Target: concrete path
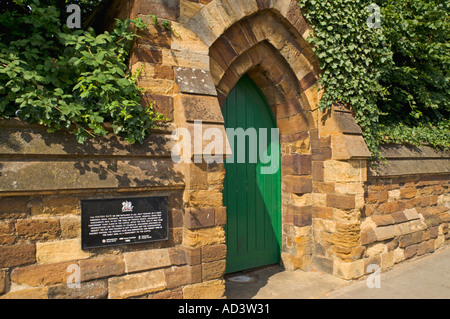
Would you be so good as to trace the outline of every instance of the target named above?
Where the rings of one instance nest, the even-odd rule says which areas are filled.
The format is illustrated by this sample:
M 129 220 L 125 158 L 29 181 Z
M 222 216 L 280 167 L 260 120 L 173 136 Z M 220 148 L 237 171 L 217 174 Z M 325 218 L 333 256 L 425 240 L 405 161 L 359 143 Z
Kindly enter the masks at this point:
M 368 288 L 367 278 L 354 282 L 349 282 L 324 273 L 299 271 L 287 272 L 277 265 L 252 271 L 226 276 L 226 290 L 225 294 L 228 299 L 309 299 L 313 298 L 352 299 L 413 299 L 417 298 L 426 299 L 435 299 L 439 298 L 450 299 L 450 245 L 439 250 L 434 253 L 412 261 L 397 265 L 394 269 L 381 273 L 380 280 L 380 288 Z

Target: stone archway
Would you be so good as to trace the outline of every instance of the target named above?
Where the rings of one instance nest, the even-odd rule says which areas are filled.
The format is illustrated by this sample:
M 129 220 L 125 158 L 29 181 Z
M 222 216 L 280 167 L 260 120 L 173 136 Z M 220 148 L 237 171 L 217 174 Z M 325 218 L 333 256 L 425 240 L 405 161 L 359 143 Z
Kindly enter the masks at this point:
M 134 48 L 130 64 L 148 66 L 149 75 L 143 83 L 150 98 L 156 97 L 170 109 L 171 104 L 165 101 L 172 101 L 173 123 L 178 127 L 183 127 L 193 132 L 195 120 L 201 120 L 204 127 L 218 129 L 225 135 L 221 107 L 228 93 L 243 74 L 249 74 L 267 98 L 280 130 L 282 151 L 282 261 L 287 270 L 316 268 L 343 277 L 357 277 L 361 273 L 360 212 L 364 202 L 363 184 L 366 178 L 366 160 L 370 155 L 350 110 L 337 107 L 323 115 L 318 109 L 321 93 L 316 85 L 321 72 L 312 50 L 305 39 L 311 31 L 295 0 L 214 0 L 193 4 L 189 1 L 182 0 L 178 11 L 172 8 L 160 9 L 161 17 L 172 19 L 179 36 L 168 39 L 153 26 Z M 213 250 L 212 246 L 223 245 L 225 241 L 223 231 L 225 209 L 222 204 L 224 170 L 221 164 L 194 163 L 178 166 L 185 176 L 183 245 L 188 253 L 200 249 Z M 155 13 L 145 0 L 136 0 L 131 17 Z M 224 269 L 223 260 L 209 262 L 205 269 Z M 230 153 L 226 146 L 215 155 L 225 157 Z M 194 146 L 192 156 L 198 155 Z
M 186 26 L 200 37 L 209 49 L 210 73 L 217 92 L 219 105 L 223 104 L 227 95 L 243 74 L 248 74 L 261 89 L 268 100 L 279 127 L 282 147 L 282 203 L 283 234 L 282 261 L 287 269 L 309 269 L 313 267 L 342 276 L 348 276 L 349 269 L 357 268 L 356 272 L 361 271 L 360 263 L 356 266 L 351 264 L 361 253 L 359 234 L 359 211 L 361 207 L 363 174 L 366 161 L 358 161 L 369 156 L 360 132 L 348 109 L 333 110 L 327 119 L 317 108 L 321 93 L 316 86 L 320 71 L 315 56 L 305 39 L 310 30 L 300 11 L 296 1 L 247 1 L 215 0 L 207 4 L 186 22 Z M 334 184 L 346 180 L 352 187 L 340 187 L 337 192 Z M 349 162 L 340 162 L 335 160 L 349 160 Z

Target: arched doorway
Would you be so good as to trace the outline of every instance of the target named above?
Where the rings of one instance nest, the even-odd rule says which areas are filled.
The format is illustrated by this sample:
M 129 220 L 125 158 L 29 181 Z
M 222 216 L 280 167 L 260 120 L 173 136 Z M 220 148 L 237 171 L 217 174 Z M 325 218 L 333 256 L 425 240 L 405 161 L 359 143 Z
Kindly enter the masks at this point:
M 223 196 L 224 205 L 227 209 L 227 224 L 225 228 L 227 245 L 227 273 L 273 264 L 280 263 L 281 241 L 281 183 L 280 150 L 278 132 L 275 119 L 269 105 L 261 91 L 248 75 L 244 75 L 230 92 L 222 108 L 227 134 L 234 155 L 225 161 L 225 176 Z

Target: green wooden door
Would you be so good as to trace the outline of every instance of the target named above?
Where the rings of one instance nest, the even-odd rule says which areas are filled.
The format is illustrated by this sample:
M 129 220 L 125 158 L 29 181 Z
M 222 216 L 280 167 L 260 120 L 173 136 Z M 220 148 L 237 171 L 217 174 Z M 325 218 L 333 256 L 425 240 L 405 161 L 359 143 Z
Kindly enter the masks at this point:
M 227 210 L 227 224 L 225 228 L 227 244 L 227 273 L 273 264 L 280 263 L 281 231 L 281 188 L 280 149 L 278 137 L 272 138 L 271 129 L 276 128 L 276 123 L 267 101 L 260 90 L 249 76 L 245 75 L 239 81 L 229 95 L 222 109 L 229 140 L 233 150 L 233 157 L 226 160 L 225 165 L 226 176 L 224 183 L 223 200 Z M 234 130 L 235 134 L 230 134 L 230 128 L 235 129 L 241 128 L 246 134 L 244 148 L 239 147 L 239 130 Z M 276 168 L 275 173 L 268 174 L 261 169 L 270 165 Z M 277 159 L 270 162 L 266 159 L 268 154 Z M 252 133 L 256 133 L 258 142 L 255 141 Z M 267 134 L 262 134 L 260 129 L 266 130 Z M 266 158 L 259 154 L 265 153 Z M 262 138 L 266 140 L 261 143 Z

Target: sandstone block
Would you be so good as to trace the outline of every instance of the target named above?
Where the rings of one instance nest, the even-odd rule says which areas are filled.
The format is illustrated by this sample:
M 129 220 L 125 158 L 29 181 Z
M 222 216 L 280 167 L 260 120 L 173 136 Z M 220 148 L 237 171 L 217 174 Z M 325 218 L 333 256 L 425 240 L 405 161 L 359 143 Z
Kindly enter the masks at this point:
M 47 295 L 48 287 L 43 287 L 39 288 L 34 288 L 21 290 L 10 292 L 2 296 L 0 296 L 0 299 L 48 299 Z
M 359 260 L 352 262 L 347 262 L 341 261 L 337 258 L 334 263 L 334 267 L 333 272 L 334 275 L 342 278 L 348 280 L 356 279 L 364 275 L 364 262 L 363 260 Z
M 36 246 L 33 244 L 15 244 L 17 245 L 4 246 L 0 246 L 0 268 L 6 268 L 18 266 L 28 264 L 34 263 L 36 260 Z
M 184 226 L 189 229 L 196 229 L 214 226 L 215 224 L 215 208 L 186 208 L 184 216 Z
M 169 249 L 157 249 L 153 250 L 149 250 L 124 253 L 123 256 L 127 273 L 153 269 L 165 267 L 171 265 Z
M 86 259 L 90 257 L 90 253 L 81 250 L 80 238 L 72 239 L 50 242 L 40 242 L 36 244 L 36 252 L 37 262 L 41 264 L 57 263 L 59 262 Z
M 167 289 L 171 289 L 191 284 L 190 271 L 189 266 L 182 266 L 180 267 L 172 267 L 164 269 L 165 277 L 165 279 L 167 283 Z
M 104 257 L 99 257 L 91 259 L 81 260 L 80 259 L 79 263 L 81 274 L 81 281 L 88 281 L 94 279 L 96 279 L 113 276 L 122 275 L 125 273 L 125 264 L 120 256 L 106 256 Z
M 206 263 L 202 263 L 202 280 L 205 281 L 220 278 L 225 274 L 226 264 L 226 260 L 217 260 L 219 261 L 215 261 Z
M 68 288 L 67 284 L 62 284 L 48 287 L 48 292 L 47 294 L 49 299 L 102 299 L 106 298 L 108 294 L 107 281 L 105 280 L 99 280 L 95 281 L 87 282 L 82 282 L 80 288 Z
M 164 275 L 164 270 L 160 269 L 134 274 L 109 278 L 108 281 L 109 299 L 120 299 L 138 296 L 163 290 L 166 288 L 166 283 Z
M 212 280 L 204 282 L 183 287 L 183 295 L 185 299 L 217 299 L 222 298 L 225 291 L 225 286 L 223 280 Z
M 355 196 L 349 195 L 341 195 L 327 194 L 327 206 L 342 209 L 351 209 L 355 208 Z
M 189 247 L 195 248 L 208 245 L 221 244 L 225 243 L 225 233 L 222 227 L 218 226 L 217 227 L 192 230 L 185 228 L 184 227 L 183 245 Z
M 34 265 L 16 268 L 12 271 L 10 277 L 12 282 L 20 285 L 25 284 L 31 286 L 46 286 L 54 284 L 65 283 L 67 279 L 72 273 L 67 271 L 67 267 L 73 263 L 69 262 L 63 262 L 61 263 L 50 264 L 40 265 Z
M 224 244 L 221 244 L 217 245 L 205 246 L 201 248 L 201 255 L 202 261 L 203 263 L 208 262 L 216 261 L 225 259 L 226 258 L 227 250 L 227 246 Z
M 12 221 L 7 221 L 9 220 L 0 222 L 0 245 L 9 244 L 14 244 L 15 240 L 14 231 L 14 222 Z
M 16 230 L 18 235 L 26 239 L 31 241 L 40 240 L 48 240 L 55 239 L 59 236 L 60 232 L 60 225 L 58 219 L 54 218 L 37 218 L 33 219 L 28 219 L 20 220 L 16 221 Z

